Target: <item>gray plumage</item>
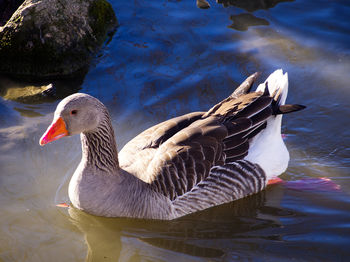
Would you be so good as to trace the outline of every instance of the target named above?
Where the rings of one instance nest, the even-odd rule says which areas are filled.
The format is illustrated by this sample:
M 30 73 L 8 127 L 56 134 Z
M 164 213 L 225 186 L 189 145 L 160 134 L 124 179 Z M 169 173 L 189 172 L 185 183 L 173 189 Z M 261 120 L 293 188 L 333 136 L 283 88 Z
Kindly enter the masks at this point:
M 250 77 L 230 96 L 206 112 L 195 112 L 174 118 L 147 129 L 125 145 L 118 155 L 109 113 L 103 104 L 95 98 L 85 94 L 74 94 L 64 99 L 57 107 L 54 118 L 62 117 L 66 125 L 69 136 L 81 132 L 82 150 L 82 160 L 73 176 L 69 186 L 69 196 L 74 206 L 94 215 L 113 217 L 117 216 L 159 219 L 172 219 L 217 205 L 226 203 L 256 193 L 264 189 L 267 183 L 267 176 L 261 166 L 244 158 L 249 154 L 250 144 L 256 136 L 266 128 L 268 120 L 275 115 L 301 107 L 275 107 L 276 97 L 270 96 L 269 92 L 256 92 L 248 93 L 258 73 Z

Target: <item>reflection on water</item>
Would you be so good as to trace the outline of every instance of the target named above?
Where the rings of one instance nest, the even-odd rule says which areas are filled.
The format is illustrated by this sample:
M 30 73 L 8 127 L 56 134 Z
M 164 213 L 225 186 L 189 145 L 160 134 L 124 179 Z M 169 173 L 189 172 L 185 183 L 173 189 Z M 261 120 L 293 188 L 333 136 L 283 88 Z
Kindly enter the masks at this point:
M 44 116 L 38 112 L 34 111 L 41 108 L 36 107 L 32 107 L 28 106 L 26 109 L 22 108 L 20 108 L 14 107 L 13 109 L 18 112 L 19 112 L 21 116 L 26 117 L 35 117 Z
M 8 100 L 14 101 L 22 103 L 32 104 L 48 101 L 49 96 L 46 93 L 50 94 L 49 90 L 53 89 L 52 84 L 48 83 L 42 84 L 44 83 L 33 84 L 22 81 L 20 82 L 5 76 L 0 76 L 0 95 L 3 99 Z
M 46 115 L 41 112 L 46 106 L 35 106 L 41 104 L 52 103 L 69 95 L 79 91 L 84 80 L 85 72 L 80 75 L 78 75 L 73 79 L 68 78 L 66 79 L 60 79 L 41 81 L 20 80 L 0 74 L 0 96 L 3 100 L 3 104 L 0 104 L 0 109 L 3 113 L 0 117 L 0 134 L 8 133 L 9 129 L 3 128 L 9 125 L 13 125 L 13 121 L 17 119 L 17 115 L 12 112 L 18 112 L 23 117 L 40 117 Z M 25 118 L 19 121 L 22 122 L 19 126 L 10 128 L 10 130 L 20 130 L 28 128 L 23 122 L 27 122 Z M 11 115 L 7 114 L 5 110 L 11 110 Z M 52 111 L 51 107 L 46 113 Z M 2 110 L 2 106 L 6 108 Z
M 4 75 L 0 75 L 0 95 L 3 99 L 8 100 L 14 101 L 27 104 L 35 104 L 47 102 L 51 102 L 55 99 L 61 99 L 65 97 L 78 91 L 83 82 L 85 76 L 85 72 L 80 75 L 78 75 L 74 78 L 40 81 L 32 81 L 20 80 Z
M 286 197 L 283 187 L 274 186 L 266 191 L 236 202 L 217 207 L 173 221 L 155 221 L 124 219 L 111 219 L 92 216 L 75 209 L 69 209 L 69 214 L 72 218 L 71 222 L 84 234 L 88 249 L 86 261 L 140 261 L 144 260 L 155 261 L 219 261 L 223 259 L 227 261 L 245 259 L 251 251 L 256 255 L 252 257 L 261 257 L 269 261 L 282 259 L 286 261 L 293 260 L 306 250 L 303 246 L 304 240 L 301 236 L 306 232 L 310 232 L 309 226 L 317 228 L 319 236 L 330 237 L 323 239 L 321 244 L 316 240 L 309 242 L 305 258 L 323 259 L 319 253 L 326 244 L 328 250 L 337 250 L 337 244 L 332 241 L 337 238 L 342 240 L 341 246 L 345 246 L 350 239 L 346 232 L 340 233 L 342 229 L 348 230 L 347 220 L 350 216 L 346 212 L 350 206 L 348 201 L 343 207 L 336 210 L 331 206 L 335 202 L 328 196 L 314 202 L 321 195 L 316 193 L 308 194 L 288 191 Z M 336 214 L 342 216 L 337 218 L 337 235 L 324 228 L 328 222 L 320 217 L 321 213 L 325 218 Z M 335 252 L 329 254 L 329 260 L 341 258 L 344 254 Z M 295 245 L 299 250 L 296 254 L 289 253 Z M 285 242 L 290 240 L 296 244 L 289 245 Z M 266 248 L 272 251 L 272 254 L 266 254 Z M 265 246 L 263 250 L 258 249 L 260 245 Z M 305 219 L 305 213 L 309 215 L 309 219 Z M 287 252 L 289 257 L 284 257 Z
M 176 252 L 178 261 L 186 261 L 198 258 L 210 258 L 210 259 L 227 257 L 228 248 L 219 244 L 222 239 L 238 237 L 246 232 L 281 226 L 276 215 L 285 217 L 292 216 L 292 213 L 280 212 L 280 207 L 268 206 L 265 197 L 265 191 L 251 197 L 185 217 L 175 221 L 158 221 L 123 219 L 111 219 L 92 216 L 73 208 L 68 209 L 72 223 L 80 229 L 85 237 L 88 247 L 87 261 L 100 261 L 105 258 L 109 261 L 137 261 L 145 259 L 152 261 L 171 261 Z M 282 196 L 281 188 L 276 188 L 267 193 Z
M 350 110 L 349 106 L 350 36 L 348 32 L 350 7 L 348 1 L 221 1 L 227 8 L 213 2 L 208 10 L 197 9 L 194 1 L 139 1 L 111 1 L 121 25 L 113 39 L 104 49 L 87 74 L 76 78 L 35 83 L 0 76 L 0 261 L 235 261 L 239 260 L 285 261 L 347 261 L 350 254 L 348 248 L 350 241 L 350 178 L 350 132 L 349 128 Z M 74 209 L 59 209 L 54 204 L 68 201 L 67 190 L 70 177 L 80 160 L 81 148 L 78 136 L 55 142 L 43 148 L 38 145 L 39 138 L 51 122 L 54 109 L 61 98 L 78 91 L 89 93 L 101 99 L 110 110 L 119 148 L 144 129 L 168 118 L 194 111 L 206 110 L 233 91 L 245 77 L 256 71 L 260 71 L 262 80 L 277 67 L 288 71 L 290 81 L 288 103 L 303 103 L 308 106 L 301 114 L 285 115 L 282 129 L 291 157 L 290 165 L 282 178 L 293 183 L 274 186 L 254 196 L 170 222 L 122 219 L 109 219 L 90 216 Z M 41 88 L 50 84 L 56 89 L 50 96 L 43 96 Z M 314 183 L 319 176 L 331 179 L 332 184 Z M 308 182 L 307 186 L 300 186 L 300 180 Z
M 249 12 L 253 12 L 258 10 L 261 9 L 267 9 L 272 8 L 278 4 L 278 3 L 287 2 L 292 2 L 295 0 L 252 0 L 248 1 L 244 0 L 217 0 L 217 3 L 222 4 L 224 7 L 233 6 L 241 8 Z
M 227 27 L 240 31 L 246 31 L 250 26 L 269 25 L 269 22 L 264 19 L 256 17 L 254 15 L 247 13 L 243 14 L 234 15 L 230 16 L 230 18 L 233 22 L 233 24 Z
M 6 86 L 6 88 L 2 89 L 3 93 L 1 96 L 5 99 L 7 100 L 11 100 L 20 102 L 25 103 L 32 102 L 36 100 L 40 100 L 40 98 L 44 98 L 45 96 L 45 92 L 51 89 L 52 89 L 52 85 L 48 85 L 46 86 L 36 86 L 14 87 Z
M 210 4 L 205 0 L 196 0 L 196 4 L 198 8 L 205 9 L 206 9 L 210 8 Z

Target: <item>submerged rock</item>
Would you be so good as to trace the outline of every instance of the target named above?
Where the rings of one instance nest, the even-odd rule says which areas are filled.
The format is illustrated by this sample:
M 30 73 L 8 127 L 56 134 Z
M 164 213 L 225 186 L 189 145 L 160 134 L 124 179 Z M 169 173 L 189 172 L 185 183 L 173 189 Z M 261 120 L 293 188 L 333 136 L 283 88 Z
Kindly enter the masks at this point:
M 5 100 L 14 101 L 19 103 L 23 103 L 28 105 L 32 105 L 50 102 L 57 100 L 62 99 L 69 95 L 70 95 L 79 91 L 84 80 L 84 75 L 77 75 L 73 78 L 52 79 L 48 79 L 44 80 L 43 79 L 37 80 L 21 79 L 10 77 L 11 76 L 0 75 L 0 98 Z
M 22 76 L 37 77 L 51 77 L 72 75 L 87 66 L 92 58 L 102 45 L 106 38 L 107 34 L 115 29 L 118 23 L 111 5 L 105 0 L 26 0 L 19 7 L 3 27 L 0 27 L 0 72 L 5 73 Z
M 55 89 L 52 84 L 48 84 L 50 85 L 37 86 L 31 85 L 23 87 L 20 86 L 16 87 L 10 87 L 5 90 L 1 90 L 0 95 L 3 99 L 8 100 L 10 100 L 23 103 L 33 103 L 41 101 L 39 100 L 43 100 L 47 97 L 50 97 L 54 95 L 55 91 Z
M 266 20 L 262 18 L 259 18 L 249 13 L 245 13 L 241 14 L 235 15 L 230 16 L 230 18 L 233 22 L 233 24 L 227 27 L 240 31 L 244 31 L 248 30 L 248 28 L 252 26 L 269 25 L 269 22 Z
M 206 9 L 210 8 L 210 4 L 205 0 L 197 0 L 196 3 L 197 7 L 201 9 Z

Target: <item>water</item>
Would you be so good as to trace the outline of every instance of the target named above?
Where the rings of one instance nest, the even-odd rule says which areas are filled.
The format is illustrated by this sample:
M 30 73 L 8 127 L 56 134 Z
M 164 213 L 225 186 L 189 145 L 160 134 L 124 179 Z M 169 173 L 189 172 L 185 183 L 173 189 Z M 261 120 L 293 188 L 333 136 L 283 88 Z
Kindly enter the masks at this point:
M 283 131 L 291 156 L 289 168 L 281 177 L 288 183 L 273 186 L 254 196 L 170 222 L 155 222 L 143 220 L 97 218 L 73 209 L 57 208 L 55 204 L 68 201 L 67 190 L 69 179 L 80 159 L 80 142 L 78 137 L 66 138 L 43 147 L 38 146 L 38 141 L 50 122 L 58 100 L 46 99 L 29 94 L 24 87 L 30 85 L 43 86 L 49 82 L 29 83 L 4 77 L 0 78 L 0 94 L 8 100 L 0 98 L 0 261 L 228 261 L 347 261 L 350 254 L 350 133 L 349 129 L 350 109 L 349 105 L 350 39 L 350 4 L 347 0 L 329 1 L 248 1 L 232 1 L 232 5 L 211 2 L 211 8 L 206 10 L 197 9 L 194 1 L 121 1 L 111 1 L 121 25 L 109 44 L 104 47 L 85 76 L 72 80 L 54 81 L 60 98 L 79 90 L 94 95 L 106 104 L 111 112 L 119 148 L 142 130 L 163 120 L 189 112 L 208 109 L 214 103 L 227 96 L 247 76 L 256 71 L 262 72 L 261 80 L 277 68 L 282 68 L 289 73 L 290 87 L 288 102 L 308 105 L 307 110 L 284 117 Z M 314 180 L 322 177 L 331 179 L 332 183 L 323 180 Z M 22 95 L 27 99 L 15 98 Z

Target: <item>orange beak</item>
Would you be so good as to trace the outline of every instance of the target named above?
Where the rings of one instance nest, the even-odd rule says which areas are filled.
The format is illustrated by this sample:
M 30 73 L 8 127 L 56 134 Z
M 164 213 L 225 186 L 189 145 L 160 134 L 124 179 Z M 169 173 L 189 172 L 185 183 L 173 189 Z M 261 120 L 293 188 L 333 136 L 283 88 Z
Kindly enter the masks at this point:
M 63 137 L 68 135 L 68 131 L 67 131 L 65 123 L 61 116 L 56 121 L 51 124 L 43 135 L 40 139 L 39 144 L 42 146 L 51 142 L 59 139 Z

